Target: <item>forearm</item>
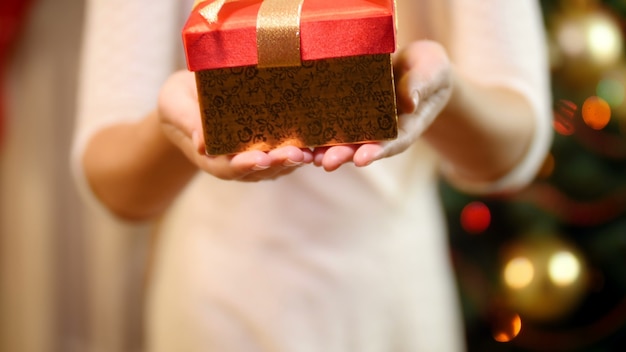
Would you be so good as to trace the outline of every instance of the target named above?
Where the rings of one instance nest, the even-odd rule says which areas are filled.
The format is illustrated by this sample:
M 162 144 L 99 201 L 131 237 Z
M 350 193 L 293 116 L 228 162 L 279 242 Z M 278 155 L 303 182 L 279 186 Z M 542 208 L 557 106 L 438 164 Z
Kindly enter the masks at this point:
M 175 198 L 195 174 L 197 169 L 163 133 L 155 111 L 136 123 L 117 124 L 99 131 L 90 140 L 83 155 L 82 162 L 87 180 L 96 197 L 115 214 L 127 220 L 143 220 L 160 214 Z
M 476 84 L 458 75 L 453 75 L 453 88 L 450 102 L 424 135 L 425 140 L 438 151 L 446 165 L 449 176 L 471 182 L 488 182 L 496 180 L 511 170 L 525 155 L 532 140 L 535 129 L 535 120 L 530 103 L 518 92 L 502 87 L 487 87 Z

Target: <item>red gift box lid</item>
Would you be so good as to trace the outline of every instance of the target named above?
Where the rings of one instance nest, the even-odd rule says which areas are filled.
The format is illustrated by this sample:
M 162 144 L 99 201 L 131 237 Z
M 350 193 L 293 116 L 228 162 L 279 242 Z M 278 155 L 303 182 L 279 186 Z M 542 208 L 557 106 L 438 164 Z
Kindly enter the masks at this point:
M 303 0 L 300 27 L 300 39 L 301 57 L 303 61 L 361 55 L 367 55 L 393 53 L 396 48 L 396 33 L 394 13 L 394 0 Z M 196 71 L 208 69 L 257 65 L 256 20 L 262 0 L 253 0 L 229 2 L 224 4 L 219 14 L 218 24 L 211 24 L 199 13 L 199 9 L 213 1 L 209 0 L 200 3 L 191 13 L 183 30 L 183 39 L 189 71 Z

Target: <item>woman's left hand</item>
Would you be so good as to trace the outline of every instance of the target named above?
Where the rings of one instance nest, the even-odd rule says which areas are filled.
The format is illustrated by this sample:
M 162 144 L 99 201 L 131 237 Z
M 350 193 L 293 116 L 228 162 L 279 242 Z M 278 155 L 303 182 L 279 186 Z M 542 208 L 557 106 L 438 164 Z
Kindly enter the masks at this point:
M 432 123 L 441 112 L 449 101 L 452 90 L 451 65 L 445 50 L 439 43 L 427 40 L 414 42 L 399 52 L 394 59 L 394 75 L 396 79 L 396 85 L 397 103 L 399 112 L 398 125 L 398 137 L 393 140 L 374 143 L 356 144 L 315 148 L 314 153 L 314 161 L 317 166 L 321 166 L 328 171 L 335 170 L 345 163 L 353 162 L 356 166 L 366 166 L 377 160 L 401 153 L 412 145 Z

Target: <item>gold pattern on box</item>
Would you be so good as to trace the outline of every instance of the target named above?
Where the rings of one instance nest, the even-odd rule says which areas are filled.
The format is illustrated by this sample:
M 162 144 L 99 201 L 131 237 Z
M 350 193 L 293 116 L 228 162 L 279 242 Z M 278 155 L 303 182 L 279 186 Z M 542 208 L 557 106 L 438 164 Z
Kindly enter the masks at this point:
M 387 140 L 397 137 L 397 112 L 390 54 L 380 54 L 301 62 L 303 66 L 262 68 L 254 66 L 197 71 L 196 75 L 207 153 L 213 155 L 237 153 L 247 150 L 268 150 L 285 145 L 294 145 L 300 147 L 310 147 Z

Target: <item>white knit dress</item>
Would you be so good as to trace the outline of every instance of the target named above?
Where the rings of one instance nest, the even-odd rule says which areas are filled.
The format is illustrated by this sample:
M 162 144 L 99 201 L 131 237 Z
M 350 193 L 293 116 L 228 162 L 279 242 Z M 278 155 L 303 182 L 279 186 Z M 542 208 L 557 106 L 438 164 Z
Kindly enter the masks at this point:
M 444 219 L 437 191 L 437 154 L 420 142 L 403 154 L 358 169 L 347 164 L 331 174 L 312 166 L 305 166 L 285 178 L 257 183 L 228 182 L 200 173 L 173 206 L 162 222 L 146 309 L 146 342 L 148 351 L 285 352 L 336 352 L 459 351 L 464 349 L 460 311 L 449 258 Z M 442 42 L 462 75 L 483 84 L 505 86 L 522 94 L 533 108 L 537 128 L 531 149 L 517 168 L 493 185 L 461 185 L 469 190 L 488 191 L 525 185 L 538 169 L 549 146 L 551 131 L 546 58 L 539 7 L 535 1 L 469 0 L 398 0 L 399 45 L 424 37 Z M 180 31 L 191 4 L 173 0 L 90 0 L 85 44 L 80 110 L 74 147 L 73 163 L 78 183 L 89 202 L 96 202 L 87 185 L 79 162 L 85 145 L 94 131 L 108 124 L 137 119 L 155 107 L 159 86 L 182 62 Z

